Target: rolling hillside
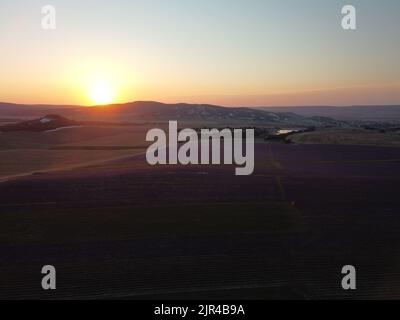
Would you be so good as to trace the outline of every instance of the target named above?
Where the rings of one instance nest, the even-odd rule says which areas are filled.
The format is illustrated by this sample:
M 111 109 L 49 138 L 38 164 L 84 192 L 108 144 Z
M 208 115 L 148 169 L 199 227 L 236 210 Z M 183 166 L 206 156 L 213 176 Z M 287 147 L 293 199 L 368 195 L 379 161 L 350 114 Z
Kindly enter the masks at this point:
M 320 116 L 325 117 L 329 117 L 345 121 L 363 121 L 386 122 L 400 122 L 400 105 L 395 105 L 391 106 L 356 106 L 342 107 L 320 106 L 282 107 L 267 107 L 257 108 L 255 109 L 270 112 L 294 112 L 302 116 L 307 117 Z
M 57 106 L 34 106 L 3 104 L 0 105 L 0 118 L 33 119 L 51 114 L 56 114 L 70 119 L 76 121 L 105 121 L 126 122 L 149 121 L 164 121 L 173 120 L 188 121 L 215 122 L 231 124 L 244 123 L 258 123 L 281 126 L 341 126 L 346 124 L 344 122 L 335 120 L 327 117 L 306 117 L 290 112 L 271 112 L 247 108 L 232 108 L 210 105 L 176 104 L 165 104 L 157 102 L 131 102 L 133 103 L 109 105 L 105 107 Z

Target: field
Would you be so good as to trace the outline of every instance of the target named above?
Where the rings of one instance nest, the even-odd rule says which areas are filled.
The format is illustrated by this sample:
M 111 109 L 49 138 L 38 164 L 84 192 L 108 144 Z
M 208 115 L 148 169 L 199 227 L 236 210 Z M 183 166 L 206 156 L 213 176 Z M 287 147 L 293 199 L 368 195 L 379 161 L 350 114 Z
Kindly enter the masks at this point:
M 0 133 L 0 181 L 17 177 L 35 174 L 42 174 L 46 172 L 70 169 L 90 165 L 124 157 L 139 153 L 143 153 L 147 147 L 145 141 L 145 125 L 135 126 L 117 127 L 109 126 L 90 126 L 78 128 L 72 128 L 51 132 L 20 132 Z
M 240 298 L 273 299 L 288 298 L 317 299 L 340 298 L 400 298 L 400 252 L 398 211 L 400 200 L 397 194 L 400 177 L 400 149 L 362 146 L 261 144 L 256 144 L 256 170 L 254 176 L 236 177 L 232 166 L 177 166 L 149 167 L 142 154 L 80 168 L 25 177 L 0 183 L 0 212 L 2 219 L 0 238 L 0 254 L 2 258 L 0 298 L 124 298 L 129 299 L 160 298 Z M 40 290 L 41 267 L 46 264 L 56 265 L 58 278 L 58 290 L 49 294 Z M 349 264 L 356 265 L 358 272 L 358 291 L 346 292 L 341 289 L 341 267 Z
M 400 147 L 400 134 L 397 132 L 383 132 L 361 129 L 339 129 L 330 129 L 318 130 L 315 132 L 310 132 L 297 134 L 290 137 L 291 141 L 298 144 L 324 144 L 347 145 L 364 145 L 377 146 Z

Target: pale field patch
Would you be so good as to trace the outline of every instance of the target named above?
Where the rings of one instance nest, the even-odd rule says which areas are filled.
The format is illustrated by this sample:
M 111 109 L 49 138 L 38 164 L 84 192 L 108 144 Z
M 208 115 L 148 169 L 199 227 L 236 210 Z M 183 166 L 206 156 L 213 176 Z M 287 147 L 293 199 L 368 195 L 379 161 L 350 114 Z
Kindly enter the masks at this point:
M 29 150 L 14 150 L 0 151 L 0 179 L 9 179 L 21 176 L 30 175 L 36 173 L 42 173 L 51 171 L 66 170 L 86 166 L 93 165 L 104 162 L 134 155 L 144 151 L 138 150 L 78 150 L 49 150 L 31 149 Z
M 0 134 L 0 179 L 3 180 L 11 179 L 16 177 L 52 171 L 66 170 L 84 166 L 96 165 L 105 162 L 135 155 L 144 152 L 147 144 L 145 140 L 146 128 L 141 126 L 137 127 L 114 127 L 110 126 L 91 127 L 73 128 L 52 132 L 18 132 L 4 133 Z

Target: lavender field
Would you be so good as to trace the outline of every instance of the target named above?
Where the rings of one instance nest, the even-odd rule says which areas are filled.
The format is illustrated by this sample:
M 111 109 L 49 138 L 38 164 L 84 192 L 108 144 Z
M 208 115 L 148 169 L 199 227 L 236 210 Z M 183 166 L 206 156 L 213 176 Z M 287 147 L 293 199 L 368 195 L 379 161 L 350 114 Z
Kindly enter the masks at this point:
M 1 280 L 0 298 L 125 298 L 129 299 L 168 298 L 296 299 L 361 298 L 399 298 L 400 282 L 399 239 L 400 223 L 398 218 L 400 203 L 397 190 L 400 180 L 400 149 L 390 148 L 346 146 L 306 146 L 258 143 L 256 147 L 256 170 L 253 176 L 236 177 L 232 166 L 181 166 L 149 167 L 142 155 L 79 169 L 37 175 L 1 182 L 0 187 L 0 211 L 2 218 L 0 237 L 0 255 L 7 264 L 0 264 Z M 57 266 L 58 290 L 49 294 L 40 289 L 40 269 L 45 263 Z M 350 263 L 359 269 L 358 291 L 348 292 L 341 289 L 341 268 Z

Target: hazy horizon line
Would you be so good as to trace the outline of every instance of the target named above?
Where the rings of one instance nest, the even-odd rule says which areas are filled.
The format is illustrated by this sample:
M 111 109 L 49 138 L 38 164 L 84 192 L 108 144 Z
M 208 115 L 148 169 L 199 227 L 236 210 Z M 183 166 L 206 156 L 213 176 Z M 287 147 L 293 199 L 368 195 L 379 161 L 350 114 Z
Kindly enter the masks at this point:
M 328 108 L 340 108 L 363 107 L 400 107 L 400 102 L 397 104 L 351 104 L 347 105 L 313 104 L 308 105 L 304 104 L 300 105 L 268 105 L 246 106 L 232 106 L 220 104 L 197 102 L 199 103 L 181 102 L 165 102 L 154 100 L 136 100 L 119 103 L 113 103 L 101 105 L 68 104 L 40 103 L 19 103 L 3 101 L 0 101 L 0 104 L 5 104 L 18 106 L 41 107 L 39 106 L 58 107 L 71 107 L 94 108 L 102 108 L 112 106 L 127 105 L 137 103 L 156 103 L 166 105 L 180 105 L 205 106 L 210 106 L 228 108 L 249 108 L 251 109 L 258 108 L 319 108 L 323 107 Z

